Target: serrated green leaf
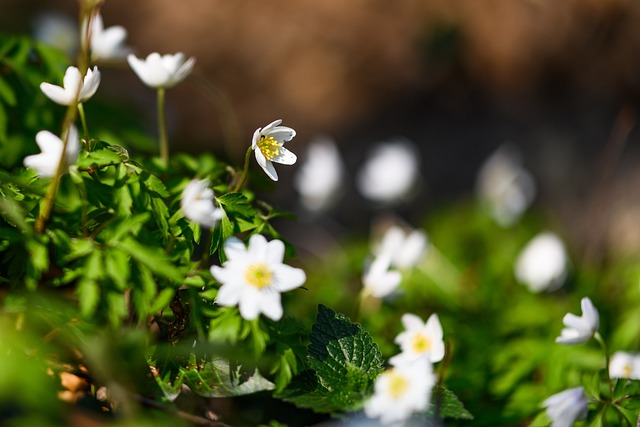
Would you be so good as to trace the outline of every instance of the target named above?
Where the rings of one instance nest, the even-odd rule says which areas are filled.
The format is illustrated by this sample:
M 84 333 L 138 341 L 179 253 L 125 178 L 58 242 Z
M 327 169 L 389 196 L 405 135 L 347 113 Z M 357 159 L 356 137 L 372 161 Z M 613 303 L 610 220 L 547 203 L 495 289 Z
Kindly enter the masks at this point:
M 82 169 L 93 168 L 100 168 L 119 164 L 123 161 L 118 154 L 111 150 L 107 149 L 101 149 L 89 152 L 84 156 L 78 158 L 77 162 L 77 166 Z
M 431 408 L 429 412 L 431 414 L 437 414 L 442 419 L 450 418 L 452 419 L 471 420 L 474 418 L 472 414 L 466 410 L 463 404 L 453 392 L 443 387 L 437 385 L 433 388 L 432 397 L 432 401 Z
M 173 267 L 173 264 L 169 261 L 164 253 L 161 249 L 152 247 L 145 246 L 132 239 L 128 238 L 117 243 L 117 246 L 129 255 L 135 260 L 142 264 L 152 272 L 160 276 L 175 282 L 181 282 L 183 276 L 177 268 Z
M 89 317 L 95 312 L 100 298 L 100 288 L 97 282 L 89 277 L 84 277 L 79 282 L 76 291 L 78 295 L 80 308 L 81 312 L 84 317 Z
M 158 312 L 162 310 L 168 306 L 172 299 L 175 293 L 175 290 L 170 288 L 165 288 L 155 297 L 150 309 L 151 312 Z
M 242 216 L 249 219 L 254 218 L 257 214 L 257 210 L 253 207 L 251 203 L 243 193 L 229 193 L 217 198 L 218 202 L 224 207 L 227 212 L 235 214 L 232 216 Z

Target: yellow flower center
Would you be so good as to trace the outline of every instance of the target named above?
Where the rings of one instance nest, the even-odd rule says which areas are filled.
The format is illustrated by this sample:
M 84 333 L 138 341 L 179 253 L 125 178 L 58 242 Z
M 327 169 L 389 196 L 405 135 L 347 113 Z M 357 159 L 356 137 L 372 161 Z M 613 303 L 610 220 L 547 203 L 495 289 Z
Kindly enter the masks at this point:
M 418 333 L 413 337 L 411 348 L 417 353 L 423 353 L 428 351 L 431 347 L 431 342 L 428 337 L 422 334 Z
M 630 378 L 632 371 L 631 366 L 629 365 L 625 365 L 623 368 L 623 374 L 624 378 Z
M 396 399 L 400 398 L 404 394 L 405 394 L 409 386 L 409 383 L 405 377 L 395 372 L 392 371 L 389 373 L 390 377 L 388 389 L 389 393 L 392 398 Z
M 271 270 L 266 263 L 255 263 L 250 265 L 249 265 L 245 273 L 245 278 L 248 283 L 253 286 L 259 289 L 269 286 L 272 282 L 273 274 Z
M 262 135 L 257 144 L 258 147 L 263 154 L 267 160 L 272 160 L 276 157 L 280 155 L 281 150 L 281 146 L 275 138 L 268 136 Z

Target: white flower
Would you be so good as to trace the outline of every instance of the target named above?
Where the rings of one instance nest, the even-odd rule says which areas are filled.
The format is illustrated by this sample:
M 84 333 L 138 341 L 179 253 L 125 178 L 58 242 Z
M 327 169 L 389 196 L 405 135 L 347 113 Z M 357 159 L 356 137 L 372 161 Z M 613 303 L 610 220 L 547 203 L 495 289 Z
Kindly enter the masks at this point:
M 409 419 L 413 413 L 427 410 L 429 403 L 432 389 L 436 381 L 431 365 L 426 358 L 421 358 L 414 362 L 391 368 L 379 375 L 375 381 L 374 394 L 365 404 L 364 410 L 366 417 L 379 419 L 381 425 L 396 425 Z
M 254 132 L 252 140 L 252 150 L 254 150 L 256 160 L 271 180 L 278 181 L 278 176 L 272 162 L 288 165 L 294 164 L 297 159 L 296 155 L 283 147 L 284 143 L 290 141 L 295 137 L 296 133 L 294 129 L 284 126 L 279 126 L 282 121 L 279 119 L 269 124 L 263 128 L 259 128 Z
M 521 165 L 519 153 L 511 146 L 507 145 L 501 147 L 484 162 L 477 177 L 477 194 L 482 203 L 486 205 L 495 221 L 501 226 L 506 227 L 514 224 L 531 204 L 535 195 L 535 182 L 531 176 Z
M 609 366 L 609 374 L 611 378 L 623 378 L 636 380 L 640 380 L 640 355 L 619 351 L 612 355 Z
M 392 224 L 386 231 L 380 243 L 375 251 L 376 255 L 380 255 L 385 254 L 390 257 L 391 262 L 391 266 L 401 269 L 407 269 L 413 267 L 420 261 L 426 250 L 427 244 L 427 237 L 423 230 L 414 229 L 407 232 L 402 228 Z
M 93 61 L 100 60 L 106 61 L 111 60 L 121 59 L 127 56 L 131 49 L 125 45 L 125 40 L 127 36 L 127 32 L 125 28 L 121 26 L 112 26 L 105 29 L 101 13 L 96 13 L 91 19 L 89 32 L 91 57 Z M 83 29 L 82 36 L 84 37 L 87 29 Z
M 546 409 L 547 416 L 551 419 L 551 427 L 569 427 L 573 425 L 576 420 L 586 417 L 588 410 L 587 406 L 588 402 L 585 395 L 583 387 L 578 387 L 569 389 L 551 396 L 544 401 L 543 405 Z
M 401 348 L 401 353 L 391 358 L 389 361 L 392 365 L 398 366 L 405 363 L 414 361 L 421 357 L 427 357 L 432 364 L 440 361 L 444 358 L 445 350 L 442 328 L 437 314 L 432 314 L 425 324 L 421 318 L 413 314 L 407 313 L 402 316 L 402 320 L 405 330 L 396 337 L 395 341 Z
M 127 55 L 128 63 L 136 74 L 144 84 L 152 88 L 169 88 L 174 86 L 186 78 L 192 70 L 196 60 L 192 57 L 185 61 L 185 57 L 183 53 L 161 55 L 155 52 L 150 54 L 143 60 L 138 58 L 132 54 Z
M 567 254 L 563 243 L 559 237 L 553 233 L 549 232 L 544 232 L 539 234 L 530 241 L 520 253 L 517 259 L 514 269 L 515 276 L 520 282 L 525 284 L 532 292 L 551 291 L 556 290 L 562 286 L 566 277 L 568 260 Z
M 568 312 L 563 318 L 563 322 L 566 327 L 561 332 L 561 336 L 557 337 L 555 342 L 565 344 L 576 344 L 583 343 L 592 338 L 598 329 L 599 325 L 599 315 L 588 296 L 581 299 L 582 314 L 581 318 Z
M 34 39 L 41 41 L 57 48 L 69 55 L 74 55 L 78 46 L 78 31 L 75 21 L 71 19 L 67 16 L 59 13 L 42 13 L 35 18 L 33 23 L 34 29 Z
M 36 136 L 36 142 L 42 153 L 26 156 L 23 162 L 25 167 L 34 169 L 39 176 L 45 178 L 49 178 L 55 176 L 62 154 L 64 143 L 60 138 L 48 131 L 40 131 Z M 80 148 L 76 127 L 72 126 L 69 131 L 67 147 L 65 153 L 64 160 L 67 165 L 75 164 Z
M 192 180 L 185 188 L 182 194 L 181 203 L 181 209 L 185 217 L 202 225 L 209 228 L 213 228 L 219 219 L 224 216 L 224 212 L 221 208 L 216 208 L 214 204 L 214 192 L 209 186 L 209 180 Z
M 384 203 L 392 203 L 406 198 L 416 182 L 418 176 L 419 156 L 414 146 L 408 140 L 399 140 L 378 145 L 372 152 L 370 156 L 358 173 L 356 182 L 359 192 L 365 197 L 375 202 Z
M 81 103 L 85 102 L 93 96 L 97 90 L 101 79 L 101 75 L 97 67 L 88 70 L 83 80 L 80 73 L 76 67 L 71 66 L 66 69 L 62 87 L 48 83 L 41 83 L 40 88 L 45 95 L 53 101 L 59 104 L 68 106 L 77 103 Z
M 390 258 L 386 255 L 382 255 L 375 258 L 373 262 L 369 266 L 363 276 L 363 282 L 366 292 L 377 298 L 382 298 L 389 295 L 397 288 L 401 281 L 402 277 L 400 272 L 393 270 L 389 270 L 390 262 Z
M 329 207 L 335 202 L 342 186 L 344 175 L 344 167 L 338 150 L 333 140 L 328 137 L 318 137 L 309 144 L 307 151 L 307 161 L 300 166 L 295 176 L 294 185 L 301 197 L 303 203 L 306 208 L 313 211 L 320 211 Z
M 228 259 L 222 267 L 212 266 L 211 273 L 222 285 L 217 294 L 216 303 L 223 306 L 239 306 L 241 316 L 248 320 L 256 319 L 261 312 L 273 320 L 279 320 L 283 314 L 280 293 L 288 291 L 300 286 L 306 281 L 306 276 L 303 270 L 283 264 L 285 246 L 282 241 L 278 240 L 267 241 L 263 236 L 255 234 L 250 237 L 248 249 L 239 239 L 231 238 L 225 244 L 225 253 Z

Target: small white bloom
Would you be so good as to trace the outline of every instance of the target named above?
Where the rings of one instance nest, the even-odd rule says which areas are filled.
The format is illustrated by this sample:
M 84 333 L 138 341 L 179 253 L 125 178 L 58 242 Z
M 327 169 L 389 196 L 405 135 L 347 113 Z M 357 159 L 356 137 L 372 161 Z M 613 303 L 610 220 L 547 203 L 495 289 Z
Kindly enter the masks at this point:
M 191 72 L 196 61 L 195 58 L 191 57 L 185 61 L 185 57 L 183 53 L 161 55 L 156 52 L 150 54 L 143 60 L 132 54 L 127 55 L 128 63 L 136 74 L 145 85 L 152 88 L 171 88 L 186 78 Z
M 486 205 L 495 221 L 503 227 L 508 227 L 516 222 L 531 204 L 535 195 L 535 183 L 532 177 L 521 165 L 519 153 L 510 144 L 501 147 L 485 161 L 480 170 L 477 179 L 477 194 L 482 203 Z
M 284 143 L 290 141 L 297 135 L 294 129 L 284 126 L 279 126 L 283 121 L 279 119 L 269 124 L 263 128 L 258 128 L 254 133 L 252 139 L 252 149 L 254 152 L 256 160 L 268 176 L 274 181 L 278 181 L 278 176 L 272 162 L 288 165 L 294 164 L 297 159 L 296 155 L 283 147 Z
M 395 270 L 389 270 L 390 262 L 389 256 L 385 255 L 377 256 L 366 270 L 362 280 L 366 291 L 371 295 L 377 298 L 382 298 L 389 295 L 397 288 L 400 283 L 402 278 L 401 273 Z
M 283 264 L 285 246 L 282 241 L 278 240 L 267 241 L 263 236 L 255 234 L 250 237 L 248 249 L 242 242 L 235 238 L 228 239 L 225 243 L 225 252 L 227 260 L 222 267 L 212 266 L 211 273 L 222 285 L 218 292 L 216 303 L 223 306 L 239 306 L 241 316 L 248 320 L 256 319 L 261 312 L 273 320 L 279 320 L 283 314 L 280 293 L 300 287 L 306 281 L 306 276 L 303 270 Z
M 576 420 L 586 417 L 588 410 L 587 406 L 588 402 L 582 387 L 578 387 L 569 389 L 551 396 L 544 401 L 543 405 L 546 409 L 547 416 L 551 419 L 551 427 L 569 427 L 573 425 Z
M 612 355 L 609 366 L 609 373 L 611 378 L 623 378 L 636 380 L 640 380 L 640 355 L 619 351 Z
M 112 26 L 108 28 L 104 27 L 103 19 L 100 13 L 92 15 L 89 32 L 91 57 L 93 61 L 105 61 L 123 59 L 132 50 L 124 44 L 127 36 L 127 32 L 125 28 L 121 26 Z M 83 29 L 82 36 L 84 37 L 87 29 Z
M 443 338 L 443 331 L 437 314 L 432 314 L 425 324 L 421 318 L 413 314 L 407 313 L 402 316 L 402 320 L 405 330 L 396 337 L 395 341 L 401 348 L 401 353 L 391 358 L 389 361 L 392 365 L 398 366 L 405 363 L 414 361 L 421 357 L 427 357 L 432 364 L 443 360 L 445 349 Z
M 552 291 L 556 290 L 562 286 L 566 277 L 568 260 L 567 254 L 562 240 L 556 235 L 550 232 L 543 232 L 534 237 L 525 247 L 520 253 L 517 259 L 514 270 L 516 278 L 533 292 Z
M 68 106 L 77 103 L 81 103 L 85 102 L 93 96 L 97 90 L 101 79 L 101 75 L 97 67 L 88 70 L 83 80 L 77 67 L 71 66 L 66 69 L 62 87 L 48 83 L 41 83 L 40 87 L 43 93 L 50 99 L 58 104 Z
M 182 194 L 181 203 L 181 209 L 185 217 L 202 225 L 209 228 L 213 228 L 217 222 L 224 216 L 224 212 L 221 208 L 216 208 L 214 204 L 214 192 L 209 186 L 209 180 L 192 180 L 185 188 Z
M 427 410 L 429 403 L 432 389 L 436 381 L 431 365 L 426 358 L 421 358 L 413 362 L 391 368 L 379 375 L 375 381 L 374 394 L 365 404 L 364 411 L 366 416 L 370 418 L 379 418 L 381 425 L 396 425 L 409 419 L 413 413 Z
M 414 267 L 421 259 L 425 253 L 427 246 L 427 237 L 424 231 L 417 229 L 406 231 L 402 228 L 396 225 L 392 225 L 386 231 L 380 243 L 375 251 L 376 255 L 380 255 L 385 254 L 390 257 L 391 262 L 391 266 L 401 269 L 406 269 Z
M 306 208 L 312 211 L 320 211 L 329 207 L 335 202 L 342 186 L 344 175 L 344 166 L 338 150 L 332 139 L 328 137 L 318 137 L 308 145 L 306 162 L 301 165 L 295 176 L 294 184 L 296 189 L 301 196 L 302 202 Z
M 568 312 L 563 318 L 563 322 L 566 327 L 561 332 L 561 336 L 557 337 L 555 341 L 562 344 L 578 344 L 583 343 L 592 338 L 597 331 L 599 326 L 599 315 L 588 296 L 581 299 L 582 316 L 580 317 Z
M 76 22 L 65 15 L 58 13 L 42 13 L 37 16 L 33 22 L 34 31 L 33 36 L 37 40 L 55 47 L 69 55 L 74 55 L 78 46 L 78 32 Z
M 55 176 L 59 163 L 61 160 L 64 143 L 60 138 L 48 131 L 40 131 L 36 136 L 36 142 L 42 153 L 27 156 L 23 161 L 25 167 L 34 169 L 39 176 L 45 178 L 49 178 Z M 70 165 L 75 164 L 80 148 L 76 127 L 72 126 L 69 131 L 68 140 L 64 158 L 66 165 Z
M 416 183 L 418 177 L 419 155 L 414 146 L 407 140 L 402 139 L 379 145 L 374 149 L 366 162 L 358 172 L 356 183 L 359 191 L 366 198 L 379 203 L 393 203 L 406 198 Z

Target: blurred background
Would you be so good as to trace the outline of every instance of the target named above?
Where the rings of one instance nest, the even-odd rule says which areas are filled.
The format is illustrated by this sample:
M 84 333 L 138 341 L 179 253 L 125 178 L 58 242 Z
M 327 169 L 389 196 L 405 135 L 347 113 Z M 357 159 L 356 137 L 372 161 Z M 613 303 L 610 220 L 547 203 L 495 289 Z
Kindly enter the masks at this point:
M 637 106 L 640 100 L 640 3 L 630 0 L 487 0 L 480 2 L 457 0 L 409 0 L 391 3 L 381 0 L 326 1 L 192 0 L 106 0 L 102 10 L 106 26 L 123 25 L 128 31 L 127 42 L 138 55 L 181 52 L 197 58 L 197 75 L 214 85 L 205 95 L 197 78 L 168 92 L 172 150 L 220 152 L 239 165 L 254 130 L 280 117 L 299 134 L 288 146 L 304 160 L 305 147 L 318 133 L 333 137 L 346 164 L 345 197 L 332 209 L 338 226 L 362 231 L 368 229 L 367 215 L 389 209 L 387 205 L 369 202 L 354 190 L 354 175 L 375 143 L 403 136 L 418 147 L 420 179 L 410 203 L 393 206 L 409 221 L 417 224 L 433 207 L 473 194 L 477 175 L 483 162 L 506 142 L 517 149 L 537 182 L 536 202 L 577 247 L 593 245 L 628 252 L 640 248 L 640 228 L 636 227 L 640 206 L 638 160 Z M 34 35 L 51 14 L 75 22 L 78 4 L 70 0 L 2 0 L 0 31 Z M 155 94 L 140 84 L 134 74 L 124 65 L 103 70 L 103 85 L 98 95 L 110 102 L 131 105 L 148 115 L 149 132 L 155 136 Z M 282 206 L 306 215 L 299 207 L 291 181 L 301 162 L 292 167 L 277 167 L 282 179 L 267 196 Z

